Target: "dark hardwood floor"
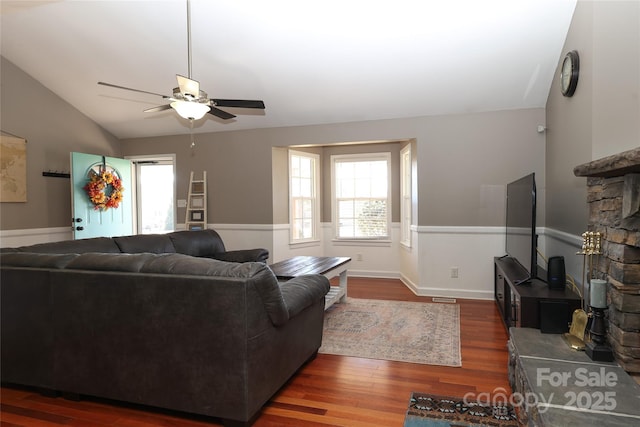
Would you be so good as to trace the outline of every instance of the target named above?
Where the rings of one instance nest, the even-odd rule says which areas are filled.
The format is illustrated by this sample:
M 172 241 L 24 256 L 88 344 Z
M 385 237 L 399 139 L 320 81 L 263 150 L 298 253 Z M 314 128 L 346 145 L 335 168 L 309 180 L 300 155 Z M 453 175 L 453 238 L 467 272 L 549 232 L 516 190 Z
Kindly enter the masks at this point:
M 461 397 L 468 392 L 476 393 L 510 391 L 507 376 L 508 355 L 506 346 L 508 335 L 493 301 L 458 300 L 461 310 L 461 335 L 462 367 L 457 368 L 384 361 L 320 354 L 284 386 L 264 408 L 254 427 L 286 426 L 307 427 L 334 426 L 388 427 L 402 426 L 410 394 L 415 391 Z M 32 389 L 2 387 L 0 397 L 1 402 L 0 427 L 26 426 L 33 427 L 69 426 L 96 427 L 114 426 L 127 427 L 173 426 L 178 427 L 219 426 L 218 420 L 89 398 L 77 401 L 42 396 Z M 349 278 L 348 297 L 431 302 L 431 298 L 416 296 L 398 280 Z

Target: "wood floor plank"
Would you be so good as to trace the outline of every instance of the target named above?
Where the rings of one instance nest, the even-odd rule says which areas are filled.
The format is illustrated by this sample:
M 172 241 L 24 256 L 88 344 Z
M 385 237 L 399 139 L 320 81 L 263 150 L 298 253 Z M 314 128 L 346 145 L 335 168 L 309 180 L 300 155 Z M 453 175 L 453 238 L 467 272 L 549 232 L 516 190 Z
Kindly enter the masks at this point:
M 362 427 L 386 427 L 402 425 L 411 392 L 425 392 L 461 397 L 466 393 L 494 393 L 509 389 L 507 375 L 508 352 L 506 347 L 508 335 L 493 301 L 456 300 L 460 307 L 460 326 L 462 367 L 448 367 L 395 362 L 322 354 L 301 369 L 265 406 L 254 427 L 326 427 L 339 426 Z M 35 389 L 2 387 L 0 391 L 0 401 L 10 410 L 0 412 L 0 427 L 61 427 L 59 425 L 85 427 L 187 427 L 222 426 L 217 419 L 159 410 L 97 399 L 86 398 L 78 402 L 42 396 Z M 384 299 L 402 301 L 432 302 L 431 298 L 416 296 L 397 279 L 371 279 L 349 277 L 349 298 Z

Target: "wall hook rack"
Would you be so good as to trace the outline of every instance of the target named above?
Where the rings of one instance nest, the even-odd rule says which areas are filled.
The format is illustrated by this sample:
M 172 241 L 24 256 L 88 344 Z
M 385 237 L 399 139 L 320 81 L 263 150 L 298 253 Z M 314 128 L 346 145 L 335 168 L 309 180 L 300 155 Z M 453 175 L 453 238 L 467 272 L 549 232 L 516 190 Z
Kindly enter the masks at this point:
M 65 178 L 69 178 L 71 177 L 70 173 L 66 172 L 50 171 L 42 171 L 42 176 L 48 177 Z

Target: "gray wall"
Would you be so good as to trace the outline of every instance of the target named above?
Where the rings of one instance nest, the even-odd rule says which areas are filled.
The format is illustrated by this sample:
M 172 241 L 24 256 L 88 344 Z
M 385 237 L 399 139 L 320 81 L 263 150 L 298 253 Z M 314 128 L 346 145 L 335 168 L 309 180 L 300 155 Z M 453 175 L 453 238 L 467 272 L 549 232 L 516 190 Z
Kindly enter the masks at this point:
M 546 226 L 578 236 L 587 228 L 586 178 L 576 178 L 572 172 L 575 166 L 640 146 L 640 1 L 621 1 L 599 2 L 580 1 L 577 5 L 558 66 L 560 65 L 565 53 L 571 50 L 578 50 L 580 57 L 580 74 L 577 88 L 573 97 L 567 98 L 561 95 L 558 78 L 554 79 L 546 106 L 547 134 L 546 165 L 547 198 Z
M 196 135 L 196 149 L 190 149 L 187 135 L 122 140 L 122 155 L 135 155 L 177 153 L 177 198 L 185 198 L 189 172 L 207 170 L 209 185 L 209 205 L 208 218 L 211 223 L 246 224 L 265 224 L 280 223 L 285 217 L 279 205 L 274 210 L 274 199 L 282 203 L 286 198 L 284 184 L 274 188 L 274 182 L 282 182 L 282 177 L 274 177 L 272 167 L 282 168 L 285 163 L 279 150 L 272 158 L 272 148 L 301 145 L 325 145 L 382 141 L 406 141 L 414 138 L 417 162 L 418 225 L 451 226 L 504 226 L 503 186 L 507 183 L 531 172 L 536 172 L 544 185 L 544 135 L 537 133 L 535 128 L 544 121 L 544 109 L 527 109 L 463 115 L 424 117 L 402 119 L 202 134 Z M 327 153 L 347 148 L 336 146 L 323 149 L 323 163 L 327 168 Z M 323 221 L 327 221 L 330 214 L 324 206 Z M 400 144 L 394 144 L 396 162 Z M 179 210 L 178 219 L 182 218 L 184 212 Z M 400 218 L 396 211 L 394 220 Z
M 26 139 L 27 143 L 27 203 L 2 203 L 0 214 L 0 230 L 7 230 L 71 226 L 71 208 L 70 179 L 43 177 L 42 171 L 70 171 L 70 152 L 75 151 L 117 157 L 121 155 L 119 140 L 107 132 L 86 116 L 1 56 L 0 94 L 1 130 Z

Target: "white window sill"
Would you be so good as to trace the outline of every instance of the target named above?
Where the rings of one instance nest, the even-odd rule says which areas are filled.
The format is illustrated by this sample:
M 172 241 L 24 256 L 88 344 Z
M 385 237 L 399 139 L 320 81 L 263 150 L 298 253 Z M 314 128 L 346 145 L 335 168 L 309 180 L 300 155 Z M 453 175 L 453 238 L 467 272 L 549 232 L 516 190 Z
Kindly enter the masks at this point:
M 306 240 L 304 241 L 295 241 L 289 242 L 289 247 L 292 248 L 301 248 L 312 247 L 316 247 L 321 245 L 321 241 L 319 240 Z
M 369 246 L 388 247 L 392 245 L 392 241 L 387 239 L 333 239 L 332 242 L 335 246 Z

